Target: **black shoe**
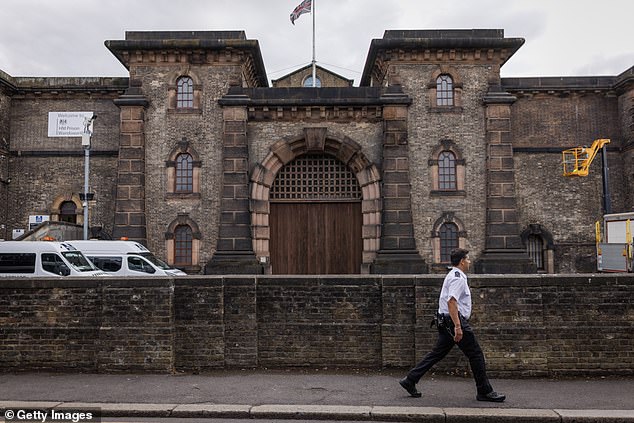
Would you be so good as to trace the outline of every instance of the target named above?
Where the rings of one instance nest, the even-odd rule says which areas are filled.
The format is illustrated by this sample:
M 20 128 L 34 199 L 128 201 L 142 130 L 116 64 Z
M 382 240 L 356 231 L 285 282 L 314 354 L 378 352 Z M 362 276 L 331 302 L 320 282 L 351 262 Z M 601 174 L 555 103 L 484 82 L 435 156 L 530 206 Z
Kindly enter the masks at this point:
M 411 395 L 409 396 L 415 397 L 417 398 L 422 396 L 422 395 L 416 388 L 415 383 L 414 383 L 406 377 L 399 381 L 399 384 Z
M 506 398 L 506 396 L 502 394 L 500 394 L 494 391 L 489 392 L 491 393 L 485 394 L 477 394 L 477 397 L 476 397 L 478 401 L 499 402 L 504 402 Z

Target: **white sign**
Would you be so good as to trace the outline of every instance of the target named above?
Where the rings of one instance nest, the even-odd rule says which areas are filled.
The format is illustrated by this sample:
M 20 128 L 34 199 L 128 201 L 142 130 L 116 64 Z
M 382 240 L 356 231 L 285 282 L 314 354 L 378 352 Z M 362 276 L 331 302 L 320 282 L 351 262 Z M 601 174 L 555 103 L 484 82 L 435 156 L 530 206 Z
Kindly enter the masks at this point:
M 41 224 L 45 222 L 50 220 L 50 216 L 48 215 L 30 215 L 29 218 L 29 230 L 32 230 Z
M 87 131 L 92 132 L 92 123 L 89 119 L 93 117 L 93 112 L 49 112 L 48 121 L 48 137 L 80 137 Z
M 12 234 L 12 239 L 15 239 L 21 236 L 25 233 L 25 229 L 13 229 Z

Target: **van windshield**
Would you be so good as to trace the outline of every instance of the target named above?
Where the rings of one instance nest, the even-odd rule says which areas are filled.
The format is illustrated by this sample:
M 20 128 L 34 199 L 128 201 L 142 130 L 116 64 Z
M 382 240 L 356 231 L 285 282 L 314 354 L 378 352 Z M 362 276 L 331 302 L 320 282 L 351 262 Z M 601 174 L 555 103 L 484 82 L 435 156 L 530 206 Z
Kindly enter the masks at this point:
M 139 254 L 157 267 L 163 270 L 168 270 L 172 269 L 169 265 L 164 262 L 156 257 L 152 254 L 152 253 L 149 252 L 145 253 L 139 253 Z
M 93 266 L 91 262 L 86 259 L 80 251 L 67 251 L 61 253 L 66 259 L 77 271 L 84 272 L 98 270 Z

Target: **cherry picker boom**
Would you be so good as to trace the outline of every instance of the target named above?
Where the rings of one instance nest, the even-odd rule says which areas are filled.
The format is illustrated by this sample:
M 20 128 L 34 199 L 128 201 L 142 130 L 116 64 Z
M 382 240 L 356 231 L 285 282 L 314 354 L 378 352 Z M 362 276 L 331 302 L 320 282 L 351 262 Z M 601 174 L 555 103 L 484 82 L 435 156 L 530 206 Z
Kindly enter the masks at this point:
M 603 148 L 606 144 L 610 143 L 610 139 L 598 139 L 593 142 L 592 147 L 578 147 L 562 151 L 563 157 L 563 175 L 568 177 L 575 176 L 586 177 L 589 173 L 589 167 L 596 156 L 599 150 Z

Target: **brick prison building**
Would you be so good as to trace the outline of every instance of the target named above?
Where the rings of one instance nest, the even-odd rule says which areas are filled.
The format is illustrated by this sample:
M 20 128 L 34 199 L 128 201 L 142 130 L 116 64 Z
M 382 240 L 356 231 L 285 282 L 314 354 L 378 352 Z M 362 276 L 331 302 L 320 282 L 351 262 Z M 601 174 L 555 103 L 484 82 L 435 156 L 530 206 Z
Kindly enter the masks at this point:
M 129 77 L 35 78 L 16 77 L 0 72 L 0 222 L 6 239 L 15 229 L 27 228 L 29 216 L 46 215 L 52 220 L 83 224 L 83 150 L 80 137 L 48 137 L 48 112 L 88 111 L 97 114 L 90 155 L 89 225 L 103 237 L 125 237 L 142 242 L 160 257 L 190 273 L 233 274 L 381 274 L 443 272 L 449 262 L 448 252 L 459 245 L 470 250 L 479 273 L 589 272 L 595 270 L 594 222 L 602 217 L 602 176 L 600 159 L 595 161 L 587 178 L 562 177 L 561 150 L 590 144 L 596 138 L 609 138 L 608 157 L 612 211 L 634 211 L 634 67 L 616 76 L 501 78 L 500 68 L 525 42 L 520 38 L 505 38 L 502 30 L 386 31 L 383 38 L 372 40 L 359 85 L 321 67 L 317 69 L 318 88 L 312 88 L 311 68 L 302 68 L 269 84 L 257 40 L 247 39 L 244 32 L 127 32 L 124 40 L 105 41 L 106 48 L 129 70 Z

